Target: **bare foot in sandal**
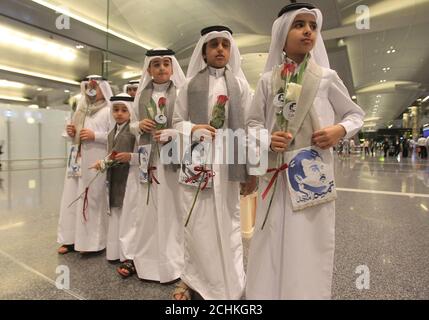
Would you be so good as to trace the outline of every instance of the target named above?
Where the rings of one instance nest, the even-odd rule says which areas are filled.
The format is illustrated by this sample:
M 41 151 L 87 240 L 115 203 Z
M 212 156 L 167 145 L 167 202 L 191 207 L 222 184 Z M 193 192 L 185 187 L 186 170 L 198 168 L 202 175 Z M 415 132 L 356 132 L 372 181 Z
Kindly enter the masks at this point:
M 62 245 L 62 246 L 58 248 L 57 252 L 62 255 L 66 254 L 70 252 L 74 252 L 75 251 L 74 249 L 74 245 L 72 244 L 70 245 Z
M 172 294 L 172 300 L 191 300 L 192 298 L 192 289 L 188 286 L 182 281 L 179 281 L 176 285 L 176 287 Z
M 117 272 L 123 277 L 126 278 L 136 273 L 136 270 L 134 264 L 132 260 L 126 260 L 117 268 Z

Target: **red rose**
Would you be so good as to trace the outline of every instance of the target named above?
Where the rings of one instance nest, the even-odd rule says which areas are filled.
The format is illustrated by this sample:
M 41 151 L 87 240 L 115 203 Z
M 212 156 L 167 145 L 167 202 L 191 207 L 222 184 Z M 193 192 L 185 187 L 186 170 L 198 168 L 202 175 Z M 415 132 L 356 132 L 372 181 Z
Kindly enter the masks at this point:
M 224 106 L 229 99 L 227 96 L 223 95 L 219 95 L 217 99 L 217 105 L 219 105 Z
M 285 63 L 283 68 L 281 72 L 281 78 L 284 79 L 290 74 L 293 74 L 295 70 L 295 65 L 291 63 Z
M 115 158 L 118 153 L 119 152 L 113 151 L 112 152 L 109 158 L 111 160 L 115 160 Z
M 166 101 L 168 100 L 164 97 L 160 97 L 158 101 L 158 104 L 159 108 L 162 108 L 166 106 Z

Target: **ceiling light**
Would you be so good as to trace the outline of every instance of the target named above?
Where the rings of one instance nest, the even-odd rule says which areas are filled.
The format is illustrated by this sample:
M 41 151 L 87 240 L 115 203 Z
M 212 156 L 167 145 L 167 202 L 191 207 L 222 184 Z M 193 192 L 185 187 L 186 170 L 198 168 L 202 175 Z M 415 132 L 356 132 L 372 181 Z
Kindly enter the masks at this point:
M 71 48 L 57 44 L 52 41 L 47 41 L 41 38 L 22 33 L 6 27 L 0 26 L 0 43 L 4 43 L 9 46 L 11 45 L 19 47 L 23 49 L 32 53 L 36 53 L 41 55 L 45 55 L 64 60 L 69 62 L 75 60 L 77 56 Z
M 69 11 L 63 7 L 50 4 L 48 1 L 42 0 L 32 0 L 32 1 L 50 9 L 57 13 L 65 15 L 76 20 L 93 27 L 97 29 L 107 33 L 144 48 L 148 50 L 152 49 L 153 47 L 147 44 L 138 41 L 122 34 L 114 31 L 102 25 L 96 23 L 90 20 L 73 13 Z
M 137 77 L 141 75 L 141 71 L 127 71 L 122 73 L 122 78 L 124 79 L 128 79 Z
M 424 102 L 425 102 L 429 100 L 429 96 L 428 96 L 421 101 Z
M 78 49 L 82 49 L 85 47 L 83 45 L 79 44 L 75 46 L 77 50 Z
M 29 180 L 28 183 L 28 188 L 31 189 L 35 189 L 36 187 L 36 180 Z
M 64 90 L 65 93 L 70 93 L 70 90 L 66 90 L 68 89 Z
M 33 109 L 39 109 L 39 106 L 36 104 L 32 104 L 28 106 L 28 108 Z
M 22 88 L 26 86 L 22 83 L 16 82 L 5 80 L 0 80 L 0 87 L 13 88 Z
M 390 125 L 389 124 L 388 129 L 391 129 L 393 127 L 393 123 L 392 125 Z
M 0 95 L 0 99 L 3 100 L 7 100 L 21 102 L 27 102 L 31 100 L 25 98 L 19 97 L 10 96 Z
M 41 88 L 37 88 L 37 91 L 43 91 L 43 89 Z
M 58 82 L 66 83 L 79 86 L 81 84 L 80 83 L 73 80 L 71 80 L 63 78 L 39 73 L 11 67 L 2 65 L 0 65 L 0 70 L 27 75 L 30 76 L 41 78 Z
M 27 123 L 30 124 L 34 124 L 35 123 L 35 119 L 31 117 L 27 118 Z
M 364 122 L 371 121 L 376 121 L 382 119 L 379 117 L 374 117 L 370 118 L 364 119 Z

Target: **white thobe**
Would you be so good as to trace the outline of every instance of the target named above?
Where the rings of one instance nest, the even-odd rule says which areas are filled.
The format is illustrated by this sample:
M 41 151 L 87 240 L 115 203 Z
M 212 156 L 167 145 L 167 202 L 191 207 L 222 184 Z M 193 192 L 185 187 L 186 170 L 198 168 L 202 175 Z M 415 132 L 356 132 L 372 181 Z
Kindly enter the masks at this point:
M 285 172 L 279 175 L 275 196 L 266 225 L 262 231 L 261 228 L 267 209 L 269 197 L 262 201 L 261 194 L 266 188 L 269 181 L 265 177 L 260 180 L 255 231 L 250 247 L 247 274 L 246 299 L 330 299 L 335 247 L 335 201 L 293 212 Z M 354 136 L 362 126 L 364 113 L 350 98 L 346 88 L 335 71 L 323 68 L 323 76 L 313 104 L 321 127 L 322 128 L 339 123 L 346 129 L 346 139 Z M 271 132 L 275 125 L 275 111 L 270 104 L 273 98 L 271 83 L 272 71 L 264 74 L 258 84 L 252 107 L 246 117 L 246 123 L 250 129 L 266 128 Z M 331 158 L 327 162 L 332 164 L 332 150 L 328 154 Z
M 200 192 L 188 225 L 185 229 L 185 260 L 184 269 L 181 278 L 189 286 L 196 291 L 205 299 L 240 299 L 244 293 L 245 275 L 243 264 L 243 251 L 240 224 L 240 197 L 239 182 L 228 182 L 228 165 L 213 163 L 212 169 L 215 173 L 213 180 L 213 187 Z M 173 127 L 183 134 L 185 139 L 189 139 L 191 129 L 194 124 L 189 121 L 187 95 L 189 80 L 180 91 L 175 107 L 175 113 L 173 119 Z M 208 113 L 210 115 L 219 95 L 228 95 L 223 69 L 210 68 L 209 80 Z M 182 199 L 181 208 L 186 218 L 191 207 L 197 188 L 181 185 L 180 190 Z M 251 97 L 247 83 L 237 78 L 240 88 L 242 113 L 249 106 Z M 229 103 L 226 103 L 226 118 L 228 115 Z M 228 118 L 223 127 L 228 128 Z
M 74 244 L 75 240 L 75 234 L 76 206 L 74 205 L 69 208 L 68 207 L 69 204 L 76 199 L 77 195 L 79 178 L 77 177 L 68 177 L 68 170 L 66 170 L 65 174 L 63 191 L 61 200 L 60 205 L 60 211 L 58 224 L 57 237 L 57 242 L 62 245 L 70 245 Z M 65 129 L 62 135 L 67 141 L 71 141 L 71 138 L 67 134 Z
M 178 172 L 173 171 L 171 167 L 164 166 L 160 161 L 156 149 L 151 151 L 154 156 L 152 166 L 156 167 L 154 174 L 160 185 L 153 181 L 150 186 L 149 204 L 147 204 L 148 183 L 140 184 L 139 177 L 138 160 L 133 162 L 130 171 L 126 192 L 123 211 L 129 210 L 127 221 L 134 219 L 135 223 L 133 227 L 121 237 L 127 243 L 133 243 L 125 246 L 129 252 L 128 258 L 134 260 L 138 278 L 166 283 L 178 279 L 182 271 L 183 265 L 183 213 L 180 209 L 180 199 L 177 191 L 178 185 Z M 154 83 L 154 89 L 151 98 L 157 103 L 160 97 L 167 97 L 167 90 L 170 83 L 159 85 Z M 135 123 L 130 126 L 135 131 L 139 123 Z M 163 145 L 159 144 L 160 152 Z
M 106 246 L 107 225 L 108 221 L 107 217 L 106 186 L 106 179 L 105 174 L 100 174 L 91 185 L 88 192 L 88 207 L 86 211 L 87 220 L 84 219 L 83 212 L 84 199 L 83 198 L 78 201 L 71 207 L 67 209 L 67 207 L 72 200 L 83 192 L 97 172 L 93 169 L 89 169 L 97 160 L 102 159 L 106 156 L 106 150 L 107 138 L 109 127 L 110 108 L 108 103 L 94 115 L 86 117 L 84 128 L 92 130 L 95 135 L 95 141 L 83 142 L 81 148 L 81 164 L 82 176 L 78 178 L 68 178 L 63 193 L 61 208 L 67 210 L 60 213 L 60 225 L 59 230 L 63 230 L 64 223 L 74 223 L 74 239 L 75 250 L 89 252 L 94 252 L 103 250 Z M 77 183 L 77 193 L 72 196 L 70 191 L 73 183 Z M 67 214 L 67 218 L 63 217 Z

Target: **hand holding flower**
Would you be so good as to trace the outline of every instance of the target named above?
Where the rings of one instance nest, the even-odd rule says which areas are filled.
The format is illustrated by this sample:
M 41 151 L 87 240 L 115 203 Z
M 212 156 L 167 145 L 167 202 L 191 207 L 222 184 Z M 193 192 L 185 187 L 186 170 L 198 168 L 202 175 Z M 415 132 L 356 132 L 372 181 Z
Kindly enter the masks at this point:
M 216 134 L 216 129 L 213 127 L 207 124 L 197 124 L 199 125 L 194 125 L 192 128 L 192 134 L 198 138 L 200 138 L 200 141 L 203 141 L 205 137 L 214 139 Z
M 240 183 L 241 190 L 241 194 L 244 196 L 250 195 L 251 194 L 255 191 L 257 182 L 257 178 L 254 176 L 249 176 L 246 182 L 244 183 Z
M 123 153 L 117 153 L 114 159 L 115 160 L 121 163 L 128 163 L 131 159 L 131 153 L 125 152 L 121 152 Z
M 274 152 L 281 153 L 286 151 L 289 144 L 292 139 L 292 135 L 290 133 L 282 131 L 277 131 L 272 133 L 271 138 L 271 143 L 270 147 Z
M 90 168 L 90 169 L 94 169 L 98 171 L 102 170 L 101 169 L 101 166 L 102 160 L 99 160 L 95 162 Z
M 145 119 L 139 122 L 139 128 L 143 131 L 147 133 L 151 133 L 156 129 L 156 125 L 155 121 L 154 121 L 150 119 Z
M 67 131 L 68 136 L 72 138 L 75 137 L 76 133 L 76 129 L 74 125 L 72 124 L 68 124 L 66 128 L 66 133 Z

